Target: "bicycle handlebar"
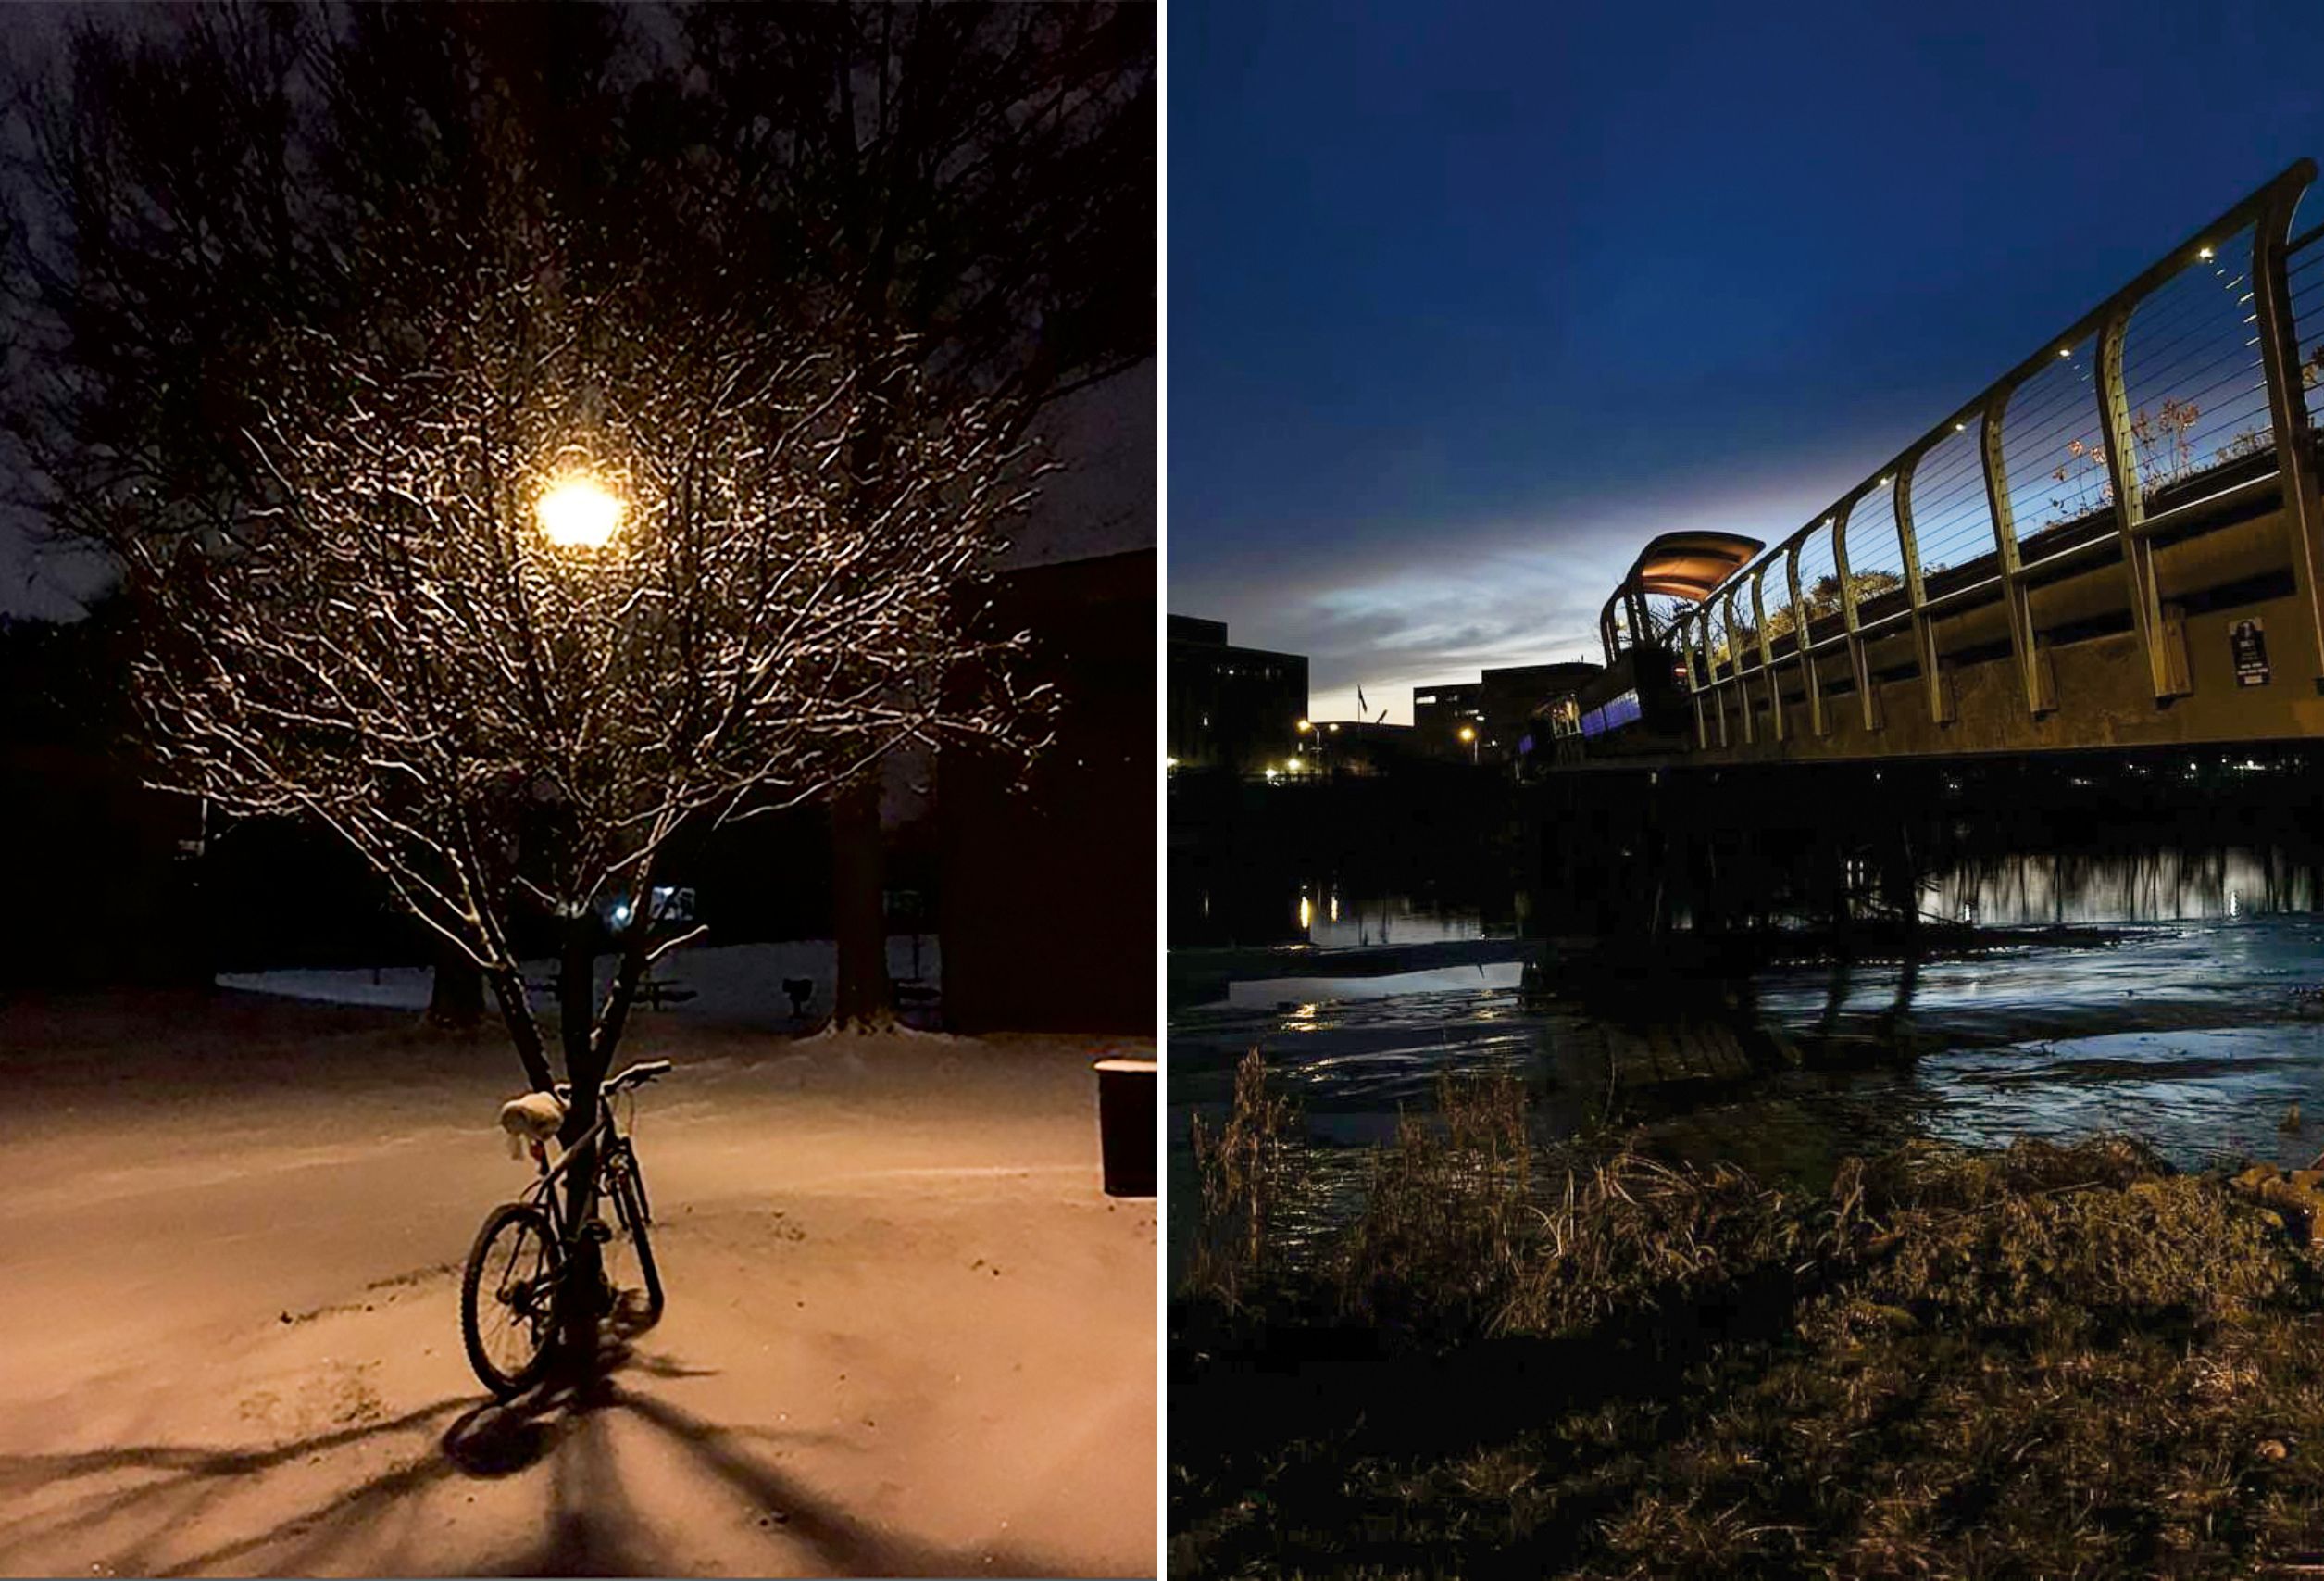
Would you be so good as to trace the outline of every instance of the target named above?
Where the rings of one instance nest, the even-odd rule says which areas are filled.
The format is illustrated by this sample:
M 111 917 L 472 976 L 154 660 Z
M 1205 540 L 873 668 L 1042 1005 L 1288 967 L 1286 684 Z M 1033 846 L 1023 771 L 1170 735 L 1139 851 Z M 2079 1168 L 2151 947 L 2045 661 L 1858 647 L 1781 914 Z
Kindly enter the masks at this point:
M 604 1083 L 601 1091 L 604 1096 L 610 1097 L 631 1086 L 641 1085 L 668 1073 L 672 1067 L 670 1060 L 666 1059 L 638 1062 Z M 555 1096 L 562 1102 L 570 1103 L 571 1088 L 569 1083 L 556 1083 L 554 1088 Z
M 605 1090 L 609 1093 L 620 1090 L 632 1085 L 641 1085 L 668 1073 L 671 1068 L 671 1061 L 666 1059 L 638 1062 L 606 1082 Z

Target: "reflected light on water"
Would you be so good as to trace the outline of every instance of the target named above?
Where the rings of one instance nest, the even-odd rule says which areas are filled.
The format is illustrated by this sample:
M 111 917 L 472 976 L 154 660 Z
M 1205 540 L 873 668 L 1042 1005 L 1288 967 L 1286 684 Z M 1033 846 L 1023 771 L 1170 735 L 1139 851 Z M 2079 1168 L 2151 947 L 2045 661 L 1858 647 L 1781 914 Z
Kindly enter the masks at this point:
M 1923 886 L 1923 909 L 1987 925 L 2081 924 L 2230 918 L 2309 910 L 2316 899 L 2312 872 L 2280 852 L 2259 848 L 2230 847 L 2082 856 L 2030 854 L 1968 862 L 1930 881 Z
M 1300 930 L 1305 933 L 1311 928 L 1313 920 L 1313 909 L 1309 899 L 1303 892 L 1298 903 L 1298 914 Z

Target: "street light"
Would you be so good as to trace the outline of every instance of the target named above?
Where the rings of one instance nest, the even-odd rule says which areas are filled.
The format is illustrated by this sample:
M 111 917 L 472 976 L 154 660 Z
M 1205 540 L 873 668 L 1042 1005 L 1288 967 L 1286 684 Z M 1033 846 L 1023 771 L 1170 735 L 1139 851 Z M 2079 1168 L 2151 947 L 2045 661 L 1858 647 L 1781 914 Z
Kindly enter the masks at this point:
M 1464 723 L 1457 733 L 1460 740 L 1471 746 L 1472 751 L 1472 767 L 1479 763 L 1479 749 L 1477 744 L 1477 733 L 1473 727 Z
M 585 474 L 571 474 L 556 481 L 536 503 L 536 513 L 543 533 L 550 543 L 559 547 L 593 550 L 604 546 L 617 532 L 625 510 L 620 499 Z

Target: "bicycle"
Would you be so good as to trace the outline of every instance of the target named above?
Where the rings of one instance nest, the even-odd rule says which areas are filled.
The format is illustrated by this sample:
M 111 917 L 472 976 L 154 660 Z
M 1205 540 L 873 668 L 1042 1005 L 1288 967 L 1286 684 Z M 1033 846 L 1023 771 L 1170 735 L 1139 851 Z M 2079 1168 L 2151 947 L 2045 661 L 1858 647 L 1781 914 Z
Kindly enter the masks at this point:
M 584 1239 L 597 1243 L 603 1277 L 593 1295 L 601 1314 L 619 1311 L 627 1292 L 615 1273 L 633 1248 L 644 1299 L 640 1327 L 659 1320 L 665 1299 L 647 1231 L 651 1208 L 631 1141 L 617 1122 L 614 1100 L 670 1071 L 668 1060 L 636 1063 L 604 1085 L 598 1121 L 589 1133 L 551 1164 L 545 1143 L 562 1119 L 569 1087 L 560 1083 L 554 1095 L 534 1094 L 504 1106 L 501 1123 L 521 1151 L 529 1145 L 538 1175 L 520 1199 L 503 1204 L 488 1214 L 469 1256 L 462 1281 L 462 1330 L 469 1359 L 479 1379 L 502 1400 L 520 1395 L 538 1384 L 548 1367 L 572 1290 L 568 1274 Z M 612 1203 L 615 1224 L 595 1211 L 579 1223 L 558 1186 L 585 1142 L 596 1142 L 595 1204 Z

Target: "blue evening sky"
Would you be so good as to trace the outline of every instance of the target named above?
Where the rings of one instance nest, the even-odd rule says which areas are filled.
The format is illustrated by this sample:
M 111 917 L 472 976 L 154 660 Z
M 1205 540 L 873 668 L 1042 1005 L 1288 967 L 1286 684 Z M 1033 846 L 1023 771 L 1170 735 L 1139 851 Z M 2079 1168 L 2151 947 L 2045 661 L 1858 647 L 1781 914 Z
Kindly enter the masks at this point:
M 2324 0 L 2009 6 L 1374 4 L 1172 0 L 1168 11 L 1168 609 L 1229 621 L 1235 642 L 1309 654 L 1317 716 L 1352 718 L 1356 685 L 1403 721 L 1412 684 L 1472 677 L 1481 667 L 1595 656 L 1595 611 L 1644 538 L 1677 526 L 1725 527 L 1772 541 L 1798 527 L 1908 442 L 2216 214 L 2301 156 L 2324 157 Z M 2310 193 L 2299 224 L 2324 215 L 2324 194 Z

